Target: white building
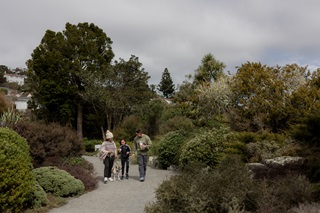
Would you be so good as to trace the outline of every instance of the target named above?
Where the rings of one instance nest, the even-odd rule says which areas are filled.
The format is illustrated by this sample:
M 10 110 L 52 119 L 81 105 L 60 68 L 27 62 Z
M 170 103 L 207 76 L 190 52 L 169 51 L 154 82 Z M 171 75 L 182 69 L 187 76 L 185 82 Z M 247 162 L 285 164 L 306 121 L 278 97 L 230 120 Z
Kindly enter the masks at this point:
M 26 96 L 20 96 L 18 95 L 15 100 L 14 102 L 15 106 L 16 109 L 20 111 L 26 111 L 28 108 L 28 106 L 27 102 L 31 99 L 31 94 L 30 94 Z
M 12 74 L 4 74 L 5 79 L 6 77 L 7 82 L 15 82 L 19 85 L 24 85 L 24 81 L 25 77 L 24 75 Z

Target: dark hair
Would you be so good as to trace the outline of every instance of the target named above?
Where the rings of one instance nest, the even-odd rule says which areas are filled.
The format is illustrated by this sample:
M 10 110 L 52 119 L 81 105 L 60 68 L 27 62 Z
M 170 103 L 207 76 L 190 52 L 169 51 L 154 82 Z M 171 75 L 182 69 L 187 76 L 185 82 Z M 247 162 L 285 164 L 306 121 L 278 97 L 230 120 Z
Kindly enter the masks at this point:
M 143 131 L 141 129 L 137 129 L 136 132 L 137 133 L 141 133 Z

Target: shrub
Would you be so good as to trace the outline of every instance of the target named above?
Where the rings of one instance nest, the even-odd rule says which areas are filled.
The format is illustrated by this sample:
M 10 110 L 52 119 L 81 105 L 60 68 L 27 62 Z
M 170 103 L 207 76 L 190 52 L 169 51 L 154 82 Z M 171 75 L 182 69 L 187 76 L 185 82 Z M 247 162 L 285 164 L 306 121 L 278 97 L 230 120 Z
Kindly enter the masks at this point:
M 94 175 L 94 168 L 92 164 L 81 157 L 72 157 L 64 160 L 64 163 L 59 165 L 58 167 L 66 171 L 73 176 L 83 182 L 86 191 L 90 191 L 96 188 L 97 186 L 98 180 Z
M 102 144 L 102 140 L 89 140 L 85 138 L 83 141 L 83 144 L 86 152 L 94 152 L 95 150 L 95 145 L 99 145 Z
M 77 195 L 83 193 L 85 188 L 82 182 L 69 174 L 65 171 L 57 168 L 55 167 L 41 167 L 39 168 L 33 170 L 33 171 L 35 175 L 36 179 L 41 186 L 47 193 L 51 193 L 57 196 L 64 197 L 72 196 Z
M 15 125 L 16 125 L 17 122 L 22 119 L 21 113 L 19 111 L 15 110 L 12 108 L 8 108 L 7 110 L 3 112 L 0 118 L 0 122 L 2 126 L 11 127 Z
M 320 203 L 307 203 L 303 204 L 299 204 L 299 206 L 298 207 L 294 207 L 288 211 L 290 212 L 288 213 L 315 213 L 319 212 L 320 208 Z
M 187 139 L 186 134 L 184 131 L 173 131 L 175 132 L 170 132 L 165 135 L 160 141 L 158 147 L 158 159 L 160 164 L 163 168 L 167 168 L 171 165 L 178 165 L 179 163 L 180 153 L 181 147 Z
M 293 147 L 296 147 L 293 140 L 288 136 L 283 134 L 279 134 L 264 132 L 259 133 L 247 132 L 238 132 L 234 134 L 235 138 L 241 142 L 246 144 L 246 152 L 247 158 L 249 162 L 259 162 L 263 159 L 278 157 L 284 155 L 293 155 L 296 153 Z
M 35 184 L 34 186 L 35 179 L 33 173 L 31 172 L 32 166 L 31 159 L 29 155 L 29 148 L 27 143 L 25 139 L 20 136 L 14 131 L 7 128 L 0 128 L 0 160 L 1 164 L 0 169 L 0 192 L 1 190 L 0 199 L 0 213 L 6 210 L 9 211 L 18 212 L 22 209 L 31 205 L 31 196 L 35 190 Z
M 8 105 L 4 96 L 4 93 L 2 89 L 0 87 L 0 113 L 1 113 L 7 109 L 8 107 Z
M 82 151 L 82 144 L 77 136 L 75 131 L 69 128 L 60 126 L 60 125 L 53 123 L 47 125 L 34 122 L 19 122 L 12 128 L 22 136 L 27 139 L 31 149 L 30 151 L 33 162 L 35 167 L 40 167 L 47 157 L 61 156 L 59 157 L 77 156 L 81 155 Z
M 229 133 L 227 128 L 222 128 L 220 129 L 208 130 L 204 129 L 200 130 L 193 138 L 186 142 L 182 148 L 181 154 L 180 156 L 179 163 L 182 168 L 186 166 L 191 163 L 192 164 L 198 162 L 203 163 L 210 167 L 217 165 L 223 155 L 224 148 L 224 144 L 228 139 L 228 133 Z
M 85 191 L 90 191 L 96 188 L 98 180 L 97 179 L 93 174 L 94 172 L 94 168 L 92 164 L 81 157 L 74 157 L 64 158 L 64 159 L 60 157 L 49 157 L 44 161 L 43 166 L 54 166 L 58 168 L 67 172 L 76 178 L 82 181 L 85 187 Z
M 128 141 L 134 138 L 135 137 L 134 133 L 138 126 L 141 125 L 141 117 L 140 117 L 136 115 L 130 115 L 126 117 L 125 117 L 120 127 L 117 127 L 113 133 L 115 134 L 113 135 L 117 135 L 117 138 L 124 138 Z
M 176 116 L 174 117 L 169 119 L 164 122 L 163 123 L 160 127 L 160 134 L 165 134 L 172 131 L 183 130 L 187 132 L 191 132 L 194 128 L 194 126 L 192 120 L 186 117 L 182 116 Z
M 320 126 L 320 110 L 319 110 L 312 113 L 303 119 L 301 123 L 296 125 L 292 127 L 291 132 L 291 133 L 295 139 L 299 140 L 312 145 L 320 146 L 320 134 L 319 130 Z
M 296 206 L 300 203 L 310 203 L 315 202 L 315 197 L 312 195 L 314 191 L 313 187 L 304 176 L 290 174 L 290 175 L 274 179 L 261 181 L 252 179 L 250 173 L 243 164 L 238 156 L 229 156 L 221 161 L 216 169 L 210 169 L 198 166 L 194 167 L 189 165 L 182 173 L 171 177 L 163 182 L 156 190 L 156 201 L 147 205 L 144 210 L 148 213 L 177 212 L 185 212 L 204 213 L 219 212 L 223 213 L 232 212 L 242 212 L 271 213 L 286 212 L 291 208 Z
M 1 94 L 4 95 L 2 94 L 7 95 L 8 93 L 8 89 L 4 88 L 0 88 L 0 94 Z M 0 103 L 0 105 L 1 105 L 1 104 Z
M 148 213 L 173 212 L 189 212 L 198 213 L 221 212 L 232 212 L 229 210 L 237 211 L 254 209 L 254 203 L 253 201 L 255 184 L 249 173 L 241 162 L 237 158 L 233 158 L 224 161 L 217 170 L 204 169 L 200 167 L 188 167 L 188 169 L 177 175 L 173 176 L 169 179 L 164 181 L 156 190 L 156 201 L 146 206 L 144 210 Z
M 312 202 L 314 198 L 312 195 L 313 191 L 313 187 L 305 176 L 291 174 L 286 176 L 270 180 L 265 180 L 258 185 L 260 186 L 256 188 L 256 191 L 260 193 L 256 196 L 257 208 L 257 212 L 260 213 L 266 212 L 270 213 L 287 212 L 291 208 L 298 205 L 300 203 Z
M 35 181 L 36 189 L 33 196 L 32 205 L 33 208 L 39 208 L 43 206 L 48 204 L 49 201 L 48 200 L 46 192 L 44 190 L 37 181 Z

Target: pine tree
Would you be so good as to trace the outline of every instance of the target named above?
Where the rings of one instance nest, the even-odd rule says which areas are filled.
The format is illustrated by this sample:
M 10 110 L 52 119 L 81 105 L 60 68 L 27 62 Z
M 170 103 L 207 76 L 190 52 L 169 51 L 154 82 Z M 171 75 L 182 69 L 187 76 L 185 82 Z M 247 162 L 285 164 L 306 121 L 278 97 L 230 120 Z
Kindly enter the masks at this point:
M 173 95 L 175 90 L 175 86 L 174 85 L 170 74 L 167 68 L 166 67 L 163 73 L 162 72 L 162 77 L 161 81 L 158 85 L 158 91 L 162 92 L 162 93 L 165 98 L 169 98 Z

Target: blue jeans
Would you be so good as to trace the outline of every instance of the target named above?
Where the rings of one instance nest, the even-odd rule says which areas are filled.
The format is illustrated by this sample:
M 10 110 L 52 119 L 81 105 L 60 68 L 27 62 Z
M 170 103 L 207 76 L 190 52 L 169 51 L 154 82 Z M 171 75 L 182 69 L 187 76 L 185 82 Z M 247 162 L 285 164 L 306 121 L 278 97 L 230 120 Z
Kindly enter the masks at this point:
M 146 168 L 148 159 L 148 155 L 141 155 L 141 154 L 136 157 L 138 157 L 138 161 L 139 169 L 140 177 L 145 177 L 146 173 Z

